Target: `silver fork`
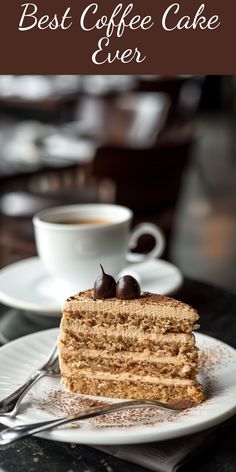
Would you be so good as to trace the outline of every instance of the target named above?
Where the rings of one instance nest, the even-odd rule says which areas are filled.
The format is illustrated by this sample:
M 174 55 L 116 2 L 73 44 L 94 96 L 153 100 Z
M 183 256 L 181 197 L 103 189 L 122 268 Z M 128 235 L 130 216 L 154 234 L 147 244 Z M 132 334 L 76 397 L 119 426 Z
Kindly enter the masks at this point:
M 179 412 L 192 406 L 189 402 L 184 402 L 177 404 L 166 404 L 158 401 L 138 400 L 133 401 L 124 401 L 107 406 L 90 408 L 81 413 L 77 413 L 63 418 L 36 423 L 18 426 L 4 429 L 0 434 L 0 446 L 4 446 L 23 438 L 49 429 L 75 421 L 83 420 L 106 414 L 122 411 L 128 409 L 144 407 L 160 408 L 177 412 Z
M 45 376 L 58 376 L 60 373 L 58 357 L 57 350 L 57 346 L 55 345 L 51 354 L 49 358 L 45 364 L 39 369 L 35 372 L 32 375 L 26 382 L 11 394 L 4 399 L 0 400 L 0 417 L 12 417 L 16 415 L 19 409 L 21 402 L 26 394 L 35 383 Z

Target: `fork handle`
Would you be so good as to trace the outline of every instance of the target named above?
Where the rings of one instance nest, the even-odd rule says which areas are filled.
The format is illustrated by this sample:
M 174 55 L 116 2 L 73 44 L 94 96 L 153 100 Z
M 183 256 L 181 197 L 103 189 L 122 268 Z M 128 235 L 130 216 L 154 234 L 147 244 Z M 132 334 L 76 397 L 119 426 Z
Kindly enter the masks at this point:
M 70 415 L 63 418 L 25 425 L 20 425 L 15 427 L 3 429 L 0 433 L 0 446 L 4 446 L 11 443 L 23 438 L 58 426 L 76 421 L 83 420 L 111 413 L 122 411 L 126 409 L 138 408 L 143 407 L 156 407 L 160 408 L 161 403 L 153 401 L 145 401 L 145 403 L 142 401 L 128 401 L 126 402 L 121 402 L 107 406 L 100 407 L 96 408 L 91 408 L 79 414 Z M 163 408 L 166 408 L 163 403 Z
M 16 390 L 4 399 L 0 401 L 0 416 L 6 414 L 10 416 L 14 416 L 17 412 L 21 401 L 31 387 L 40 379 L 46 375 L 46 371 L 39 370 L 34 373 L 28 381 L 27 381 Z

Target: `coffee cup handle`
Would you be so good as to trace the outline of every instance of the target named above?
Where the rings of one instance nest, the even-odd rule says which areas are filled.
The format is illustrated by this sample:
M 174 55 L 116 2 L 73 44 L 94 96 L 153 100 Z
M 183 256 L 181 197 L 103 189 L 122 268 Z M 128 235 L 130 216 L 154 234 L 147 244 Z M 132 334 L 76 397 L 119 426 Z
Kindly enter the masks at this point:
M 137 225 L 131 233 L 129 243 L 129 248 L 132 249 L 136 247 L 138 240 L 142 235 L 149 234 L 153 236 L 155 240 L 155 245 L 153 249 L 147 254 L 140 254 L 129 252 L 126 256 L 126 260 L 130 263 L 135 263 L 142 262 L 148 259 L 152 259 L 158 257 L 162 255 L 165 248 L 165 238 L 162 232 L 159 228 L 153 224 L 145 222 Z

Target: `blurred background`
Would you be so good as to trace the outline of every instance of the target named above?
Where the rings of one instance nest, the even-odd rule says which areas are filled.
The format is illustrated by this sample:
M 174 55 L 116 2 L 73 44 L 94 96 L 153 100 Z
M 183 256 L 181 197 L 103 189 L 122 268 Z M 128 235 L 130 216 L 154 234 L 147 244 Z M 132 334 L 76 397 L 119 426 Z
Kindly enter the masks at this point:
M 52 206 L 71 203 L 110 202 L 128 206 L 134 210 L 134 222 L 150 221 L 159 225 L 166 235 L 167 245 L 164 258 L 176 264 L 186 276 L 211 283 L 236 292 L 236 247 L 235 243 L 236 229 L 236 146 L 235 141 L 236 105 L 236 78 L 232 76 L 51 76 L 24 76 L 2 75 L 0 79 L 0 268 L 14 261 L 35 255 L 35 249 L 31 219 L 38 210 Z M 149 251 L 153 243 L 151 238 L 146 237 L 139 241 L 138 250 L 144 252 Z

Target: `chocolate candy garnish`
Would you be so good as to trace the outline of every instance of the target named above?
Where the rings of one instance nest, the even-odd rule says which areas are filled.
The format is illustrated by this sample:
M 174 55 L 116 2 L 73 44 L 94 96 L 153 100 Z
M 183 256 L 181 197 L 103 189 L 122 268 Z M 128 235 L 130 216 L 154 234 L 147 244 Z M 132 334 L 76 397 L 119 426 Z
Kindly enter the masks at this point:
M 100 265 L 100 266 L 102 270 L 102 275 L 97 278 L 94 285 L 94 297 L 98 299 L 104 299 L 111 298 L 115 297 L 116 293 L 116 282 L 114 278 L 112 276 L 105 273 L 103 268 L 101 264 Z
M 128 300 L 132 299 L 139 298 L 141 293 L 140 285 L 139 284 L 135 278 L 129 275 L 125 275 L 119 279 L 116 285 L 116 298 L 119 299 L 124 300 Z

